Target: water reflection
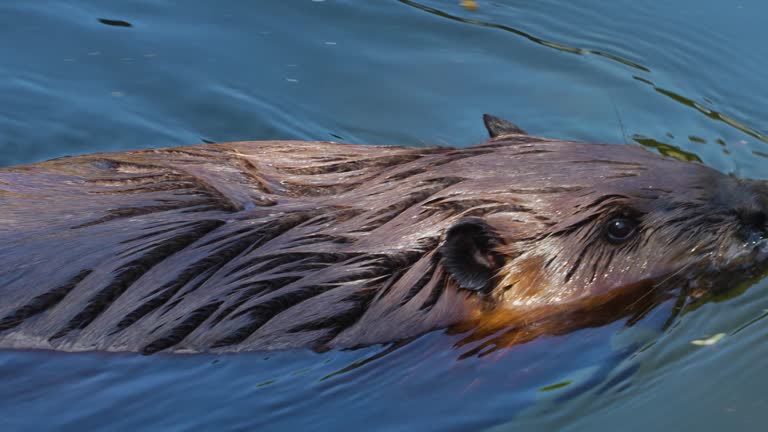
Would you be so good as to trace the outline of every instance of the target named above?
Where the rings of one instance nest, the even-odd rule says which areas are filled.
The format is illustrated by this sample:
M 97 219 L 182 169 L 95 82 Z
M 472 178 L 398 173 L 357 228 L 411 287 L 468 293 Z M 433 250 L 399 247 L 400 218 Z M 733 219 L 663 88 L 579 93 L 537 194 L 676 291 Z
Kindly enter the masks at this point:
M 706 107 L 695 101 L 670 90 L 665 89 L 657 86 L 650 80 L 637 76 L 633 76 L 634 79 L 651 87 L 657 92 L 683 105 L 693 108 L 711 119 L 722 122 L 747 134 L 763 142 L 768 142 L 768 137 L 754 129 L 747 126 L 727 115 Z
M 320 381 L 324 381 L 349 372 L 353 371 L 387 355 L 388 355 L 412 342 L 416 338 L 412 338 L 405 340 L 391 344 L 383 350 L 363 359 L 354 362 L 348 365 L 343 368 L 333 372 L 320 378 Z
M 651 72 L 648 68 L 632 61 L 616 55 L 597 50 L 576 47 L 543 39 L 506 25 L 494 23 L 453 15 L 444 11 L 410 0 L 396 0 L 401 3 L 438 16 L 462 23 L 497 29 L 509 32 L 522 37 L 537 44 L 560 51 L 580 55 L 593 55 L 611 60 L 644 72 Z
M 665 156 L 684 161 L 695 162 L 701 163 L 702 161 L 700 157 L 694 153 L 686 151 L 676 146 L 653 139 L 639 134 L 636 134 L 631 137 L 634 141 L 646 147 L 655 149 L 661 154 Z
M 592 55 L 610 60 L 646 73 L 652 73 L 651 69 L 628 59 L 601 50 L 577 47 L 544 39 L 506 25 L 473 19 L 454 15 L 442 10 L 411 0 L 396 0 L 403 4 L 437 16 L 461 23 L 502 30 L 517 35 L 537 44 L 563 52 L 580 55 Z M 650 80 L 637 76 L 633 76 L 634 79 L 650 86 L 657 92 L 679 103 L 697 110 L 711 119 L 722 122 L 747 134 L 763 142 L 768 142 L 768 137 L 754 129 L 742 123 L 728 115 L 706 107 L 691 99 L 669 90 L 657 86 Z

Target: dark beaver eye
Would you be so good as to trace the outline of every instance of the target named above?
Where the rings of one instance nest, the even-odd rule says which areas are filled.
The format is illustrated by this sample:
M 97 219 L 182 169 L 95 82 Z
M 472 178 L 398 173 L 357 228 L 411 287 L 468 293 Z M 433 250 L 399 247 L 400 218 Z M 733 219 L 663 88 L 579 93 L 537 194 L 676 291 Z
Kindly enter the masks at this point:
M 628 240 L 636 233 L 637 223 L 635 220 L 627 218 L 615 218 L 609 221 L 606 230 L 606 235 L 608 240 L 613 243 L 620 243 Z

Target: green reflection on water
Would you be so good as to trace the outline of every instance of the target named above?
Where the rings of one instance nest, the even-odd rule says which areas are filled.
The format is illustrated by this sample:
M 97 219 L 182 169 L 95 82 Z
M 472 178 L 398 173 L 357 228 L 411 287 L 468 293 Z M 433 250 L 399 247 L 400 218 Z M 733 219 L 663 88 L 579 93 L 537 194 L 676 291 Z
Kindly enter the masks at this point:
M 301 369 L 293 372 L 292 371 L 291 376 L 295 376 L 303 374 L 312 370 L 314 368 L 312 367 L 308 367 Z
M 691 99 L 669 90 L 657 86 L 650 80 L 636 76 L 633 76 L 634 79 L 650 86 L 657 92 L 671 99 L 684 105 L 695 109 L 711 119 L 725 123 L 763 142 L 768 142 L 768 137 L 753 129 L 741 123 L 727 115 L 706 107 Z
M 539 389 L 539 392 L 547 392 L 559 389 L 567 386 L 572 384 L 574 380 L 567 380 L 547 386 L 543 387 Z
M 655 149 L 662 155 L 683 161 L 694 162 L 702 162 L 701 158 L 695 154 L 681 149 L 673 145 L 640 135 L 637 134 L 632 136 L 632 139 L 643 146 Z
M 267 380 L 269 381 L 265 381 L 256 385 L 257 388 L 264 387 L 271 385 L 277 382 L 276 380 Z
M 415 339 L 411 338 L 406 340 L 399 342 L 393 344 L 387 348 L 373 355 L 357 361 L 343 368 L 325 376 L 319 379 L 320 382 L 327 380 L 336 376 L 350 372 L 389 354 L 406 345 Z

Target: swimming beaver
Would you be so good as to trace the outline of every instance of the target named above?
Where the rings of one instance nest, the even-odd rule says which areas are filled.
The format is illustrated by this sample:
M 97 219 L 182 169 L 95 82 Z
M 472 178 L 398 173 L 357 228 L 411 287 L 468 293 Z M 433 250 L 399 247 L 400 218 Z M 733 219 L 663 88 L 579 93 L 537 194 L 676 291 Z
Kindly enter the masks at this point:
M 567 142 L 529 136 L 511 123 L 485 115 L 491 140 L 470 148 L 416 148 L 352 145 L 323 142 L 244 142 L 70 157 L 0 171 L 0 347 L 127 351 L 232 351 L 311 347 L 317 350 L 397 341 L 462 322 L 486 335 L 503 325 L 511 329 L 502 335 L 514 343 L 639 314 L 680 290 L 699 291 L 715 286 L 722 277 L 745 279 L 765 268 L 768 189 L 764 183 L 729 177 L 703 165 L 662 158 L 640 147 Z

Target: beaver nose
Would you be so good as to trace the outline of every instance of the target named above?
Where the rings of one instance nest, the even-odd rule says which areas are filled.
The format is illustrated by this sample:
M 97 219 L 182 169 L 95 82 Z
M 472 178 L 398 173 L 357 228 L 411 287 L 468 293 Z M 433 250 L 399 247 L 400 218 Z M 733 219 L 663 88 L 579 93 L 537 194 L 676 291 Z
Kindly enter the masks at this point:
M 766 231 L 766 222 L 768 221 L 768 217 L 764 211 L 757 209 L 741 209 L 737 210 L 739 218 L 743 225 L 752 229 L 760 231 Z
M 736 187 L 728 188 L 726 198 L 737 217 L 748 237 L 753 237 L 758 236 L 764 239 L 768 238 L 768 183 L 757 180 L 738 180 L 731 184 Z
M 745 209 L 743 208 L 736 211 L 742 226 L 745 237 L 751 242 L 763 239 L 768 239 L 768 216 L 765 211 L 757 209 Z

